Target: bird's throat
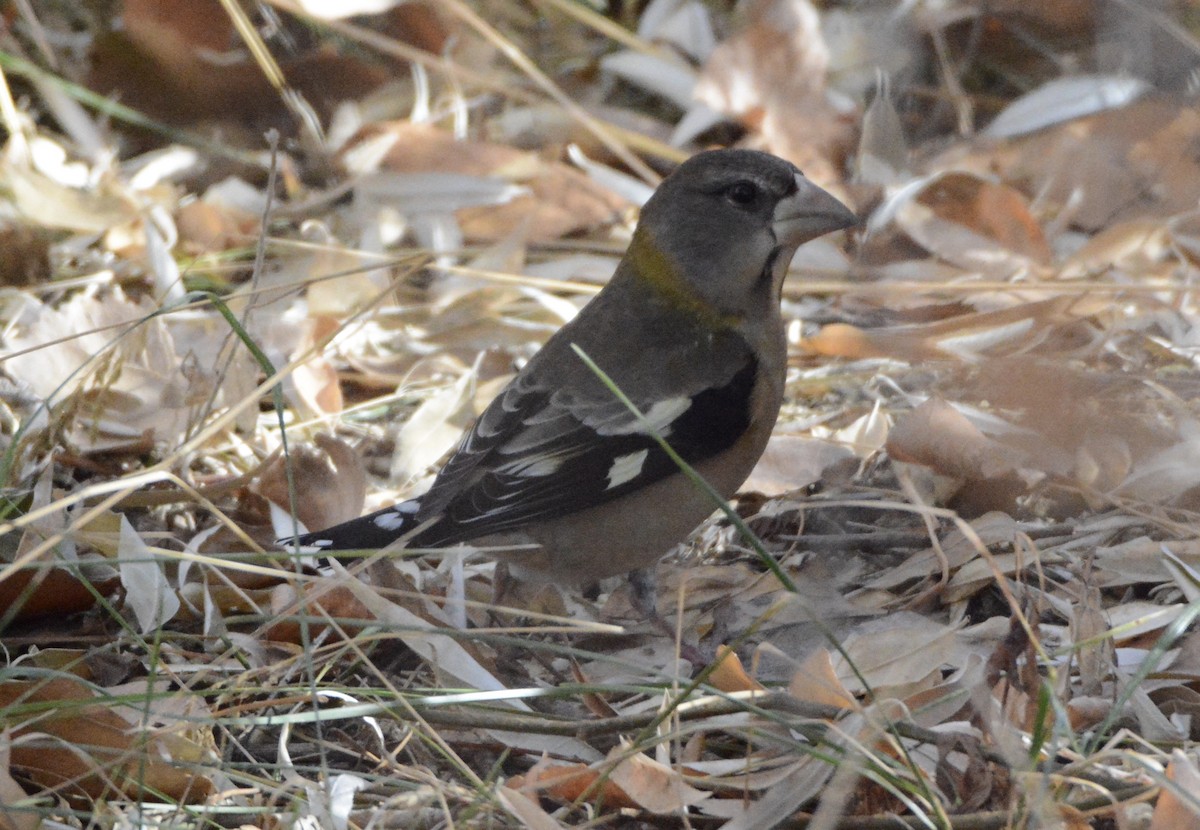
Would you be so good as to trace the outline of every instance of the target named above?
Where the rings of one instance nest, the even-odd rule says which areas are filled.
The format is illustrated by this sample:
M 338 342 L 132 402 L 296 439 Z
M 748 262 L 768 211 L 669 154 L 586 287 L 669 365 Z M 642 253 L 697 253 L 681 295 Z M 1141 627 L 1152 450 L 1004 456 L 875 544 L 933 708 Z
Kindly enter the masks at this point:
M 740 316 L 719 308 L 700 295 L 693 286 L 688 285 L 675 262 L 645 234 L 635 233 L 626 255 L 635 278 L 659 295 L 674 308 L 700 317 L 710 327 L 720 329 L 733 329 L 741 320 Z

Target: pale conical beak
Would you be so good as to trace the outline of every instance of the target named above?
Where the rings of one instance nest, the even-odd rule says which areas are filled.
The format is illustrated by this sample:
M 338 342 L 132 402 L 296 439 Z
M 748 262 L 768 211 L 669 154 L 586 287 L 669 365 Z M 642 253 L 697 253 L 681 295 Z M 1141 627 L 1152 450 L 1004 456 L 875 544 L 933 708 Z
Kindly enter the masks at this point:
M 796 174 L 797 192 L 779 202 L 774 212 L 772 225 L 776 238 L 781 244 L 797 246 L 827 233 L 860 224 L 858 217 L 839 200 L 801 175 Z

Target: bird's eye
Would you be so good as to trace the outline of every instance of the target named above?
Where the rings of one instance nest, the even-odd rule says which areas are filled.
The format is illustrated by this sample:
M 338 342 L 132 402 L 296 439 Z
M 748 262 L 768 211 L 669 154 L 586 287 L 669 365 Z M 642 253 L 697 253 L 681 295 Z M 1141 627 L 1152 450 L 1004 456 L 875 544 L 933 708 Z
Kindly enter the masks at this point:
M 736 205 L 743 206 L 748 206 L 755 202 L 759 195 L 759 188 L 751 182 L 747 181 L 739 181 L 731 186 L 727 191 L 726 195 L 729 200 Z

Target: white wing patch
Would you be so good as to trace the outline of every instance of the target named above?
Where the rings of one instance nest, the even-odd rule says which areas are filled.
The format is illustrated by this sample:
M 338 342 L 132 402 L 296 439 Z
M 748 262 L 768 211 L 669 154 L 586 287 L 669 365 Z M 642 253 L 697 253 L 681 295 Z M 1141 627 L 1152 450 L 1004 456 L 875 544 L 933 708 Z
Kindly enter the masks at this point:
M 606 489 L 611 489 L 627 482 L 637 477 L 641 472 L 649 453 L 649 449 L 643 449 L 636 452 L 619 456 L 614 459 L 607 474 L 608 482 Z
M 663 436 L 669 435 L 669 428 L 672 423 L 691 407 L 693 400 L 689 397 L 677 397 L 660 400 L 654 403 L 643 413 L 653 431 Z M 651 434 L 640 421 L 629 414 L 613 425 L 606 424 L 597 429 L 598 434 L 605 435 L 634 434 Z
M 548 476 L 556 472 L 561 467 L 564 458 L 547 455 L 535 455 L 525 458 L 520 458 L 499 467 L 495 471 L 527 478 Z
M 408 501 L 397 505 L 391 510 L 375 517 L 373 522 L 376 526 L 385 531 L 395 531 L 404 525 L 406 518 L 415 514 L 419 507 L 417 501 Z

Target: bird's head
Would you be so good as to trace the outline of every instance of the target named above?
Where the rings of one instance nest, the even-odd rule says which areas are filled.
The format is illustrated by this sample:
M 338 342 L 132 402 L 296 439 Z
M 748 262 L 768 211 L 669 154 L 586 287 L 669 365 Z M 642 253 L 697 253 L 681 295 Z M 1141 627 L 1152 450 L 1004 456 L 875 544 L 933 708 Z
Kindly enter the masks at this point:
M 805 178 L 794 165 L 777 157 L 752 150 L 714 150 L 695 155 L 666 178 L 645 205 L 629 251 L 638 277 L 681 299 L 692 297 L 723 317 L 740 318 L 760 314 L 768 303 L 778 304 L 781 281 L 798 246 L 823 234 L 857 224 L 857 217 L 837 199 Z

